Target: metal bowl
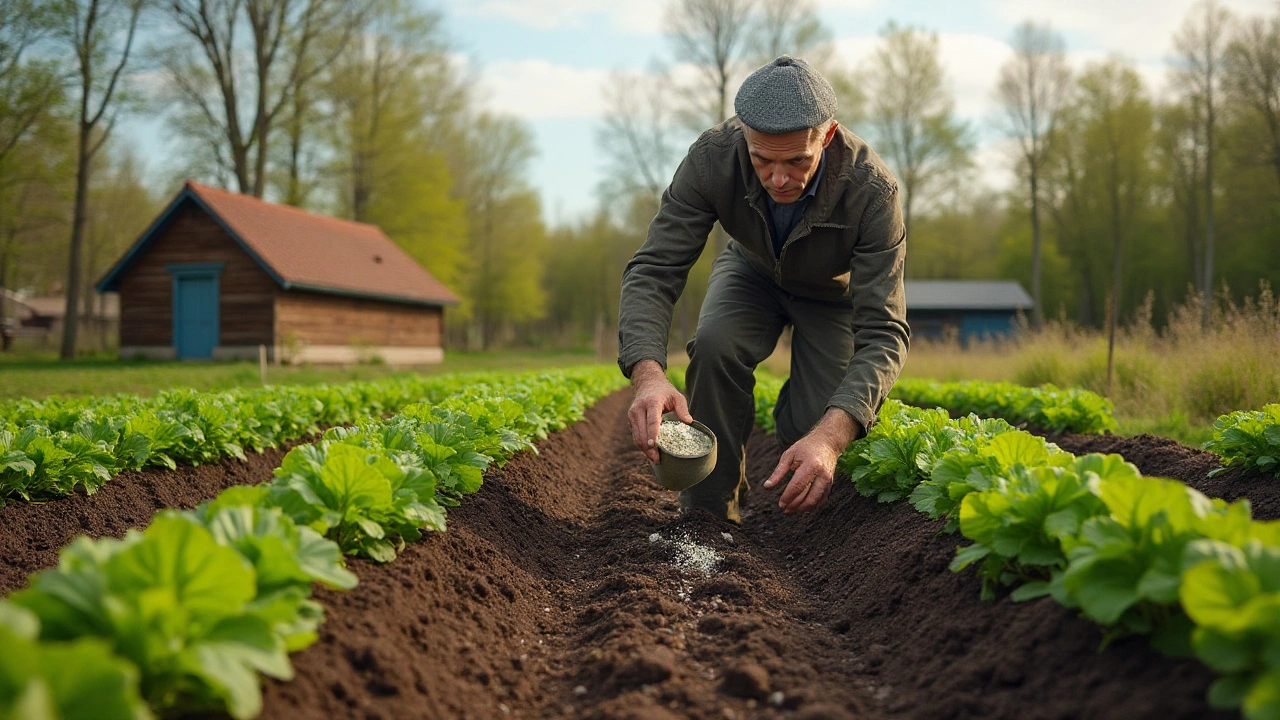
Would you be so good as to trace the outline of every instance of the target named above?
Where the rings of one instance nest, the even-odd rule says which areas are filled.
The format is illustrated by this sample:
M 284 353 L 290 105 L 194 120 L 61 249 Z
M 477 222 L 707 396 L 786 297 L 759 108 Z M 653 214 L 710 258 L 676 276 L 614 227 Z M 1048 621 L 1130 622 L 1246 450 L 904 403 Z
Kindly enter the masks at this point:
M 659 463 L 650 463 L 653 472 L 659 484 L 668 490 L 681 491 L 692 487 L 707 477 L 715 466 L 717 459 L 718 442 L 714 433 L 701 422 L 695 421 L 690 425 L 710 437 L 712 442 L 711 450 L 704 455 L 692 457 L 683 456 L 665 451 L 658 445 Z M 662 420 L 679 421 L 678 416 L 673 411 L 662 415 Z

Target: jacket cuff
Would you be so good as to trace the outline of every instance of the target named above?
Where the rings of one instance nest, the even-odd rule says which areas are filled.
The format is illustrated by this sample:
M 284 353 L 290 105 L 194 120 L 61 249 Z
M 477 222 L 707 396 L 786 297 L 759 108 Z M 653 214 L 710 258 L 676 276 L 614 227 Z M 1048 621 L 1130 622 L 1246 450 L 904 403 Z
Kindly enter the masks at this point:
M 657 362 L 665 372 L 667 368 L 667 357 L 666 348 L 662 345 L 647 343 L 636 343 L 619 350 L 618 365 L 624 376 L 629 379 L 636 364 L 645 359 L 651 359 Z
M 855 440 L 865 436 L 875 423 L 877 414 L 864 400 L 853 395 L 837 394 L 828 401 L 827 409 L 836 408 L 848 413 L 852 418 L 860 424 L 862 432 Z

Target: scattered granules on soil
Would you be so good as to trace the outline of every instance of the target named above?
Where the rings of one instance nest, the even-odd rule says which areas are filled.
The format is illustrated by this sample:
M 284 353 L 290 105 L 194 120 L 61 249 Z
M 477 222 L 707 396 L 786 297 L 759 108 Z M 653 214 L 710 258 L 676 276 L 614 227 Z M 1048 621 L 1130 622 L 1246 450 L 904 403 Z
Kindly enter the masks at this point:
M 683 570 L 697 572 L 703 575 L 711 575 L 718 564 L 723 560 L 723 556 L 712 548 L 693 541 L 687 533 L 668 539 L 655 532 L 649 535 L 649 542 L 669 545 L 674 551 L 673 565 Z
M 710 437 L 690 425 L 677 421 L 667 421 L 661 422 L 658 438 L 658 444 L 664 451 L 683 457 L 702 457 L 712 450 L 712 442 Z

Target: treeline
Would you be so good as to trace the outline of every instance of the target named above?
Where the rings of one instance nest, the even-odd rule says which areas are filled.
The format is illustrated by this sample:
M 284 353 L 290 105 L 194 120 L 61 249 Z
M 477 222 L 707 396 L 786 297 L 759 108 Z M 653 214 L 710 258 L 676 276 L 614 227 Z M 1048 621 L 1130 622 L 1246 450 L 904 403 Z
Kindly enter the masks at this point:
M 872 56 L 856 68 L 842 64 L 812 2 L 788 0 L 674 0 L 666 11 L 668 50 L 646 73 L 614 73 L 604 90 L 608 110 L 598 137 L 580 150 L 598 153 L 607 171 L 595 215 L 569 226 L 548 228 L 527 169 L 536 151 L 530 130 L 519 119 L 487 112 L 475 91 L 477 75 L 444 32 L 441 14 L 402 0 L 0 0 L 0 287 L 68 293 L 75 312 L 89 306 L 92 282 L 123 252 L 186 176 L 329 214 L 376 224 L 465 300 L 447 321 L 450 347 L 486 348 L 515 344 L 607 344 L 614 333 L 620 270 L 640 242 L 676 163 L 699 132 L 731 114 L 736 85 L 755 67 L 783 52 L 807 58 L 831 78 L 841 98 L 840 122 L 867 138 L 899 176 L 909 225 L 909 277 L 1018 278 L 1036 295 L 1044 314 L 1101 327 L 1109 303 L 1117 314 L 1131 314 L 1150 292 L 1157 320 L 1193 288 L 1253 293 L 1259 280 L 1280 278 L 1280 14 L 1236 18 L 1212 0 L 1196 4 L 1171 44 L 1170 91 L 1157 99 L 1130 61 L 1116 56 L 1071 70 L 1061 37 L 1049 27 L 1024 24 L 1010 40 L 1015 50 L 993 92 L 1008 156 L 980 160 L 1015 169 L 1020 183 L 1007 193 L 983 187 L 977 151 L 979 129 L 957 118 L 935 33 L 889 24 Z M 171 181 L 156 187 L 143 180 L 136 151 L 119 137 L 118 121 L 126 117 L 161 117 L 178 150 Z M 688 338 L 694 327 L 713 252 L 696 266 L 673 324 L 673 337 Z M 62 346 L 66 356 L 76 351 L 74 311 Z
M 1199 0 L 1169 42 L 1166 92 L 1145 85 L 1134 61 L 1117 54 L 1072 68 L 1062 35 L 1049 26 L 1028 22 L 1017 27 L 991 99 L 998 110 L 980 128 L 957 117 L 936 33 L 889 23 L 872 54 L 856 67 L 840 66 L 811 5 L 733 0 L 685 0 L 675 4 L 672 52 L 666 64 L 696 68 L 693 82 L 665 70 L 615 77 L 608 96 L 611 109 L 599 144 L 613 164 L 605 195 L 620 212 L 605 213 L 576 231 L 580 242 L 609 243 L 609 225 L 638 243 L 643 233 L 636 206 L 653 207 L 685 146 L 716 117 L 706 112 L 715 87 L 733 88 L 754 67 L 783 50 L 815 59 L 840 94 L 842 124 L 867 139 L 899 177 L 908 232 L 908 278 L 1010 278 L 1020 280 L 1038 301 L 1033 323 L 1048 315 L 1096 328 L 1106 326 L 1108 307 L 1120 321 L 1146 311 L 1160 327 L 1171 309 L 1194 297 L 1203 298 L 1207 323 L 1211 298 L 1227 293 L 1235 299 L 1258 294 L 1260 281 L 1280 284 L 1280 14 L 1236 16 L 1215 0 Z M 782 38 L 777 43 L 716 43 L 738 22 L 750 39 L 751 15 L 767 20 L 755 37 Z M 993 171 L 1013 171 L 1018 182 L 998 192 L 981 181 Z M 688 337 L 697 309 L 676 313 L 680 337 Z M 705 256 L 691 283 L 694 307 L 709 265 Z M 980 134 L 1004 152 L 976 153 Z

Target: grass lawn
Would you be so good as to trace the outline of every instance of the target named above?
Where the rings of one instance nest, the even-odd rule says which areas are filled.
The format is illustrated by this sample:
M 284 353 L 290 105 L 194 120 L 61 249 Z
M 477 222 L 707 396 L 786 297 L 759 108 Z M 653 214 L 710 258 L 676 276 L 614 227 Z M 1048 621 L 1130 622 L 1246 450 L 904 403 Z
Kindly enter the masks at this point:
M 0 400 L 22 398 L 40 399 L 55 395 L 88 395 L 126 392 L 146 395 L 176 387 L 191 387 L 200 391 L 259 386 L 259 367 L 254 361 L 196 362 L 129 360 L 94 358 L 59 361 L 53 353 L 26 352 L 17 354 L 0 354 Z M 268 382 L 272 384 L 299 384 L 330 383 L 370 379 L 410 373 L 426 374 L 488 370 L 521 370 L 601 362 L 591 349 L 580 350 L 477 352 L 447 351 L 444 363 L 411 368 L 398 368 L 377 364 L 345 366 L 268 366 Z

